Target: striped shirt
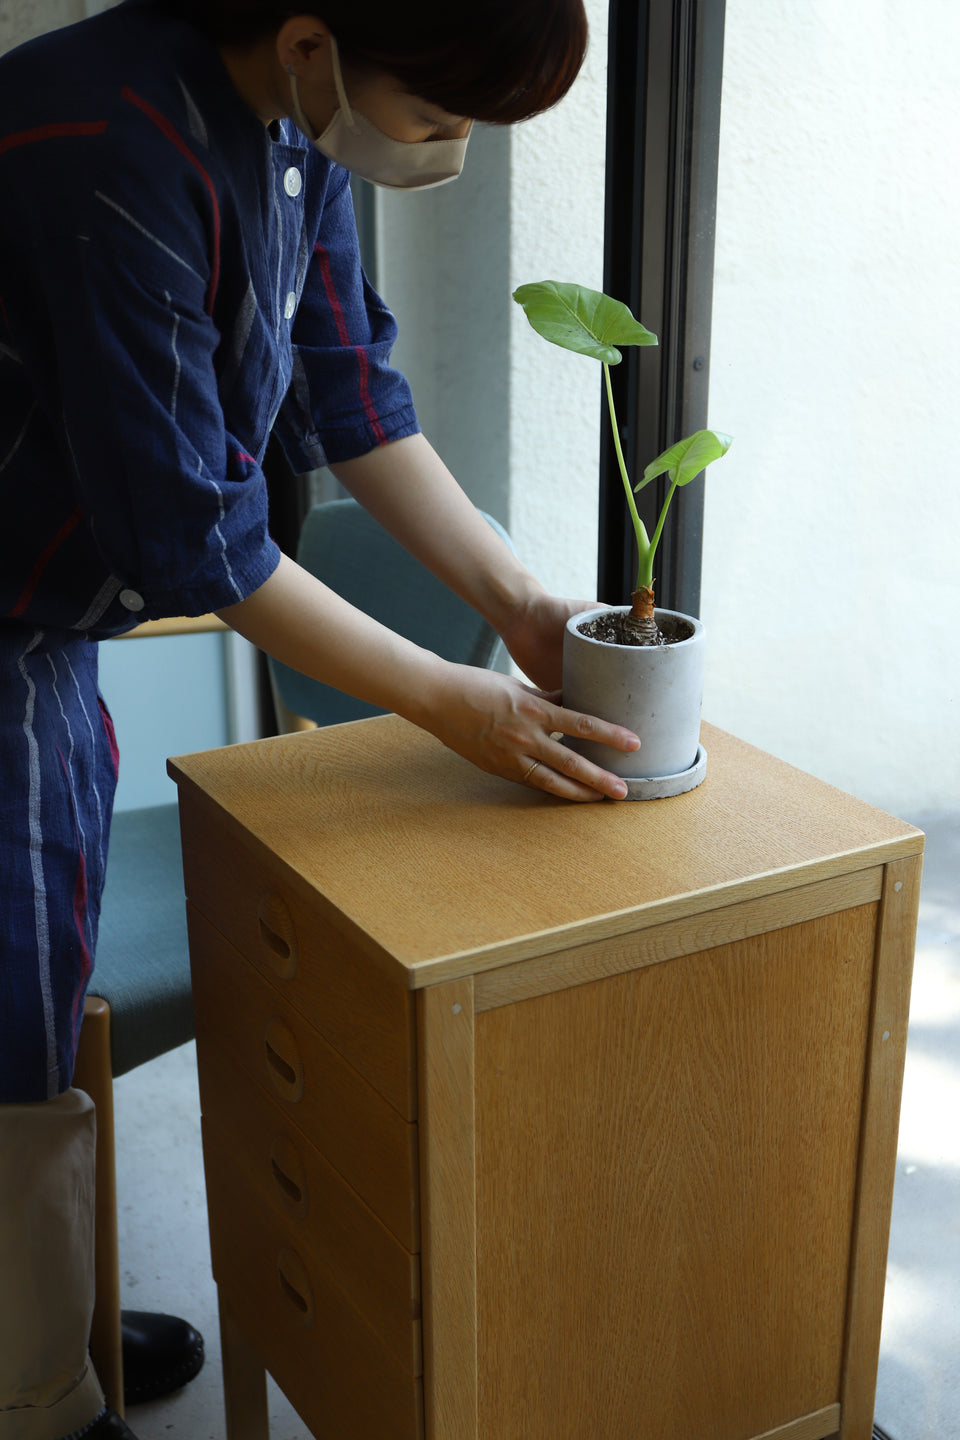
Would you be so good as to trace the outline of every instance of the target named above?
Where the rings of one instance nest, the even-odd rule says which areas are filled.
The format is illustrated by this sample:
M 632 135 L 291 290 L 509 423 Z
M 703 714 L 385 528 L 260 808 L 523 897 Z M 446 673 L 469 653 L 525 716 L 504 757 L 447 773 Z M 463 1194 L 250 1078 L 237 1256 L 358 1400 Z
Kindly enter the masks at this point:
M 192 27 L 155 10 L 148 0 L 125 0 L 117 9 L 26 44 L 0 59 L 0 619 L 109 636 L 143 619 L 213 610 L 245 598 L 269 577 L 279 557 L 267 530 L 266 488 L 260 464 L 273 429 L 296 473 L 352 458 L 419 429 L 406 381 L 388 364 L 396 323 L 361 271 L 347 172 L 318 153 L 288 120 L 265 126 L 239 96 L 217 51 Z

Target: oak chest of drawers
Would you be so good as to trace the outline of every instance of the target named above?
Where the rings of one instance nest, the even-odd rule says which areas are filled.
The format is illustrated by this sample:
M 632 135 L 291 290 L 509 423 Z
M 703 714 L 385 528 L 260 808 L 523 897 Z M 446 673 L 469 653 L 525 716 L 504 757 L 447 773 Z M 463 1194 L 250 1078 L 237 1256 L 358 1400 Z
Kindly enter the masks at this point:
M 922 844 L 921 833 L 707 726 L 708 781 L 686 797 L 643 804 L 570 806 L 483 775 L 404 722 L 391 717 L 171 761 L 180 792 L 213 1264 L 221 1299 L 230 1440 L 266 1437 L 263 1369 L 270 1370 L 319 1440 L 823 1440 L 870 1440 Z

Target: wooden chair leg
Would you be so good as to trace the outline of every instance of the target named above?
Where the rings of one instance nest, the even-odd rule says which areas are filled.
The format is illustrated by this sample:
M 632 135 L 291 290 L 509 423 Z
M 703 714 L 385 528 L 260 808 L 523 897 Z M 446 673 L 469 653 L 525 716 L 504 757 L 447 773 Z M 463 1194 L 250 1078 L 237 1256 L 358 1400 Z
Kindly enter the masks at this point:
M 101 997 L 87 996 L 74 1076 L 74 1085 L 89 1094 L 96 1108 L 97 1136 L 96 1147 L 95 1301 L 90 1340 L 91 1357 L 109 1406 L 120 1415 L 124 1415 L 119 1260 L 114 1135 L 113 1087 L 110 1039 L 110 1007 Z
M 219 1292 L 219 1308 L 227 1440 L 269 1440 L 269 1420 L 265 1371 L 262 1361 L 239 1328 L 231 1312 L 222 1288 Z

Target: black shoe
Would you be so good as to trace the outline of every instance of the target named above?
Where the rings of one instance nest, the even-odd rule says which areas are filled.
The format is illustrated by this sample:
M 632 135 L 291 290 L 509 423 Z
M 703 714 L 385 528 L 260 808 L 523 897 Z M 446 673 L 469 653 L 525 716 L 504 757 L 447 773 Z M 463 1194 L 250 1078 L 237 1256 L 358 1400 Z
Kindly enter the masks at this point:
M 106 1409 L 96 1422 L 89 1428 L 81 1433 L 84 1440 L 137 1440 L 137 1438 L 118 1414 L 111 1409 Z
M 204 1360 L 204 1344 L 202 1336 L 184 1320 L 168 1315 L 124 1310 L 121 1314 L 125 1406 L 131 1406 L 162 1397 L 182 1387 L 201 1370 Z M 106 1436 L 115 1432 L 105 1431 Z
M 875 1422 L 874 1421 L 873 1430 L 873 1440 L 892 1440 L 892 1437 Z

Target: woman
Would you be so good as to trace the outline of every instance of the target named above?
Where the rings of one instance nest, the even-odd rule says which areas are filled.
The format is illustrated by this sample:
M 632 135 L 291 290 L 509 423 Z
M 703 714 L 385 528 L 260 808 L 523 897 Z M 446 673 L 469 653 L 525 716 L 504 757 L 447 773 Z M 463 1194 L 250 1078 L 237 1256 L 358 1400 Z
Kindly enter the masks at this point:
M 575 801 L 623 796 L 623 782 L 562 746 L 555 734 L 587 734 L 622 749 L 636 748 L 631 733 L 556 706 L 563 621 L 583 604 L 549 597 L 480 518 L 421 433 L 405 381 L 388 363 L 396 325 L 360 271 L 347 171 L 407 189 L 456 177 L 474 119 L 508 124 L 543 110 L 564 95 L 581 65 L 587 36 L 581 0 L 479 0 L 470 8 L 378 0 L 327 0 L 308 14 L 272 0 L 129 0 L 102 16 L 22 47 L 0 61 L 0 476 L 6 519 L 0 550 L 0 766 L 5 808 L 0 990 L 0 1266 L 6 1276 L 0 1318 L 0 1440 L 132 1434 L 109 1410 L 87 1361 L 93 1133 L 88 1103 L 70 1087 L 82 1001 L 92 966 L 115 775 L 113 734 L 96 687 L 96 641 L 148 618 L 213 611 L 278 660 L 418 723 L 482 768 Z M 441 661 L 360 614 L 278 551 L 268 534 L 261 460 L 274 430 L 298 473 L 326 463 L 373 516 L 491 622 L 536 690 L 503 676 Z

